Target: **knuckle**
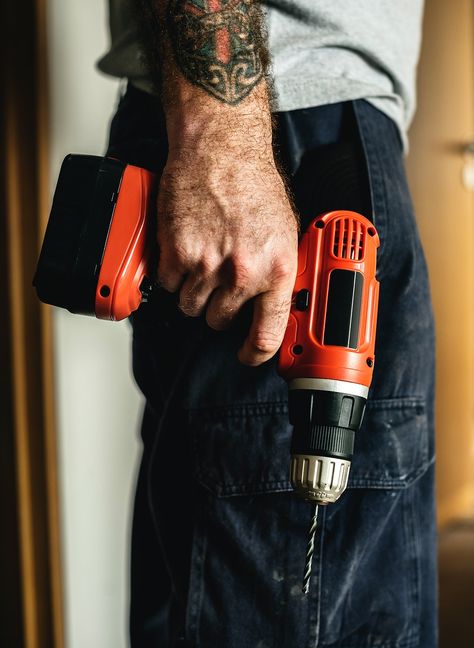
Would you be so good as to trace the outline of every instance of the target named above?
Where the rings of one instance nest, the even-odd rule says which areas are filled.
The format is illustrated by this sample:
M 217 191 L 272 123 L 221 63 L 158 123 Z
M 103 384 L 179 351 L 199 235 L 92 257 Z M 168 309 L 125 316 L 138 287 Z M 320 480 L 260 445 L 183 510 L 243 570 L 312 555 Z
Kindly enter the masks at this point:
M 186 271 L 189 264 L 187 254 L 183 248 L 179 248 L 174 245 L 159 246 L 159 257 L 158 272 L 163 275 L 163 277 L 175 275 L 178 273 L 182 274 Z
M 272 268 L 272 276 L 275 281 L 279 281 L 286 280 L 292 277 L 296 269 L 296 265 L 293 260 L 288 257 L 281 257 L 274 262 Z
M 181 311 L 185 314 L 191 316 L 196 316 L 200 314 L 202 307 L 201 303 L 196 292 L 197 287 L 193 287 L 181 291 L 178 306 Z
M 191 316 L 195 316 L 197 309 L 195 302 L 190 299 L 186 297 L 180 297 L 178 306 L 181 311 L 186 315 Z
M 281 341 L 280 336 L 275 333 L 271 332 L 258 332 L 250 341 L 252 351 L 257 354 L 262 354 L 264 355 L 271 354 L 277 351 L 280 345 Z
M 189 317 L 196 317 L 200 316 L 203 310 L 204 305 L 199 303 L 189 304 L 183 304 L 179 303 L 179 308 L 183 313 L 185 315 Z
M 245 301 L 249 298 L 248 291 L 248 287 L 238 286 L 233 285 L 229 290 L 227 294 L 225 302 L 223 304 L 223 308 L 227 311 L 231 312 L 242 306 Z
M 219 331 L 227 329 L 231 323 L 236 311 L 232 306 L 228 306 L 223 302 L 219 304 L 207 309 L 206 314 L 206 320 L 208 325 L 213 329 Z
M 252 280 L 252 271 L 251 260 L 241 256 L 235 256 L 232 261 L 233 265 L 233 284 L 237 291 L 238 292 L 243 291 L 247 287 L 248 287 Z
M 187 268 L 196 263 L 193 257 L 194 250 L 191 241 L 187 238 L 174 232 L 166 231 L 158 241 L 160 253 L 160 259 L 170 267 L 182 269 Z
M 176 243 L 170 252 L 170 255 L 175 263 L 183 267 L 189 267 L 192 263 L 192 257 L 190 251 L 185 244 Z
M 165 290 L 170 293 L 172 293 L 176 292 L 176 290 L 175 286 L 166 279 L 159 278 L 159 285 Z
M 157 274 L 158 281 L 161 286 L 169 292 L 175 292 L 177 289 L 176 281 L 173 275 L 169 274 L 166 270 L 159 270 Z
M 215 314 L 210 314 L 208 311 L 206 314 L 206 321 L 209 327 L 213 329 L 213 330 L 220 331 L 224 329 L 225 327 L 225 321 L 220 317 Z
M 203 255 L 199 261 L 197 269 L 198 273 L 202 276 L 208 276 L 212 275 L 216 268 L 217 264 L 215 260 L 212 256 L 208 255 Z

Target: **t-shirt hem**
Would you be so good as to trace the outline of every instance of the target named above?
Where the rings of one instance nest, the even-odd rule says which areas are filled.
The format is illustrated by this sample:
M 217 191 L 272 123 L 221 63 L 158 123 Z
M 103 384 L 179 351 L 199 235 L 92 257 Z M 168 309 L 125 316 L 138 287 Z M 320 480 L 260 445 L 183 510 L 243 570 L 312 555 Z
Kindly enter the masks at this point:
M 280 79 L 273 82 L 271 105 L 272 112 L 281 112 L 301 109 L 360 99 L 365 100 L 390 118 L 397 126 L 402 142 L 404 153 L 408 153 L 408 139 L 405 124 L 405 119 L 403 103 L 400 97 L 376 86 L 345 77 L 331 78 L 298 78 L 293 77 L 289 79 Z M 156 94 L 156 90 L 150 80 L 146 77 L 128 78 L 132 84 L 139 89 L 150 94 Z
M 405 122 L 406 122 L 404 107 L 401 97 L 393 93 L 389 93 L 380 87 L 345 77 L 324 77 L 296 78 L 294 76 L 290 79 L 274 80 L 271 104 L 272 111 L 287 111 L 307 108 L 360 99 L 365 100 L 390 118 L 397 125 L 405 154 L 408 150 L 408 140 Z

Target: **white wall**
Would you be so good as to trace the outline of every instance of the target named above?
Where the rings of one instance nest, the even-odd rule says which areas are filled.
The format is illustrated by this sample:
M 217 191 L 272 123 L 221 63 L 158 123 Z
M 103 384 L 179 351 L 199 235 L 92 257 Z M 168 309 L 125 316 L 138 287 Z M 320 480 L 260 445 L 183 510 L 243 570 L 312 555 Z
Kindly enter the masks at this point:
M 57 384 L 58 444 L 66 630 L 66 648 L 121 648 L 127 645 L 128 585 L 128 556 L 132 500 L 139 449 L 138 439 L 140 399 L 131 375 L 129 324 L 103 322 L 55 309 L 55 355 Z M 50 170 L 52 192 L 63 157 L 69 152 L 99 154 L 104 152 L 108 123 L 116 102 L 118 82 L 101 76 L 94 68 L 94 62 L 107 46 L 106 0 L 49 0 L 48 13 L 50 76 L 51 85 Z

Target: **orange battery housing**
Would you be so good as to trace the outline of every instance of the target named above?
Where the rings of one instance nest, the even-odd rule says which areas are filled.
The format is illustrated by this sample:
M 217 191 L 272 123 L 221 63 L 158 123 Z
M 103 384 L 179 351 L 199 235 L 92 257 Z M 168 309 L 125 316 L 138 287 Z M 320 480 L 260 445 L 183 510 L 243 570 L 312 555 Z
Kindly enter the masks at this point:
M 111 225 L 105 247 L 96 289 L 95 302 L 95 312 L 98 319 L 121 320 L 127 317 L 138 308 L 142 300 L 141 284 L 145 277 L 153 275 L 153 270 L 150 266 L 155 238 L 155 230 L 150 215 L 155 212 L 152 200 L 155 195 L 154 188 L 156 181 L 156 175 L 142 168 L 127 165 L 124 170 Z
M 324 214 L 313 220 L 301 238 L 299 247 L 298 268 L 289 320 L 279 356 L 278 371 L 287 381 L 297 378 L 319 378 L 339 380 L 370 386 L 373 370 L 379 284 L 376 278 L 376 256 L 380 241 L 374 226 L 367 218 L 353 211 L 333 211 Z
M 43 302 L 67 309 L 73 313 L 87 315 L 109 320 L 121 320 L 130 315 L 150 293 L 154 286 L 158 254 L 155 227 L 155 201 L 157 176 L 148 170 L 130 165 L 114 158 L 71 154 L 64 159 L 56 187 L 50 214 L 33 282 L 39 297 Z

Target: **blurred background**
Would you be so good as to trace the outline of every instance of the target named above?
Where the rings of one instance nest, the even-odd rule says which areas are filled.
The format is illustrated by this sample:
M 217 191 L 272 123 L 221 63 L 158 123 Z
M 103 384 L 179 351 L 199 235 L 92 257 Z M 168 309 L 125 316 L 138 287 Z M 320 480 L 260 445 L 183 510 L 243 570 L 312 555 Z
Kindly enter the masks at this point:
M 130 337 L 127 323 L 106 323 L 40 305 L 30 287 L 61 161 L 68 152 L 100 154 L 105 150 L 108 125 L 120 92 L 120 83 L 100 75 L 93 66 L 108 44 L 106 2 L 91 0 L 26 0 L 1 4 L 0 201 L 0 293 L 5 314 L 0 325 L 0 645 L 10 648 L 124 648 L 127 644 L 129 531 L 134 485 L 140 448 L 138 440 L 141 399 L 131 377 Z M 473 646 L 474 576 L 474 1 L 426 0 L 424 39 L 418 78 L 418 111 L 411 130 L 411 146 L 407 169 L 430 270 L 437 327 L 437 390 L 438 498 L 441 648 Z

